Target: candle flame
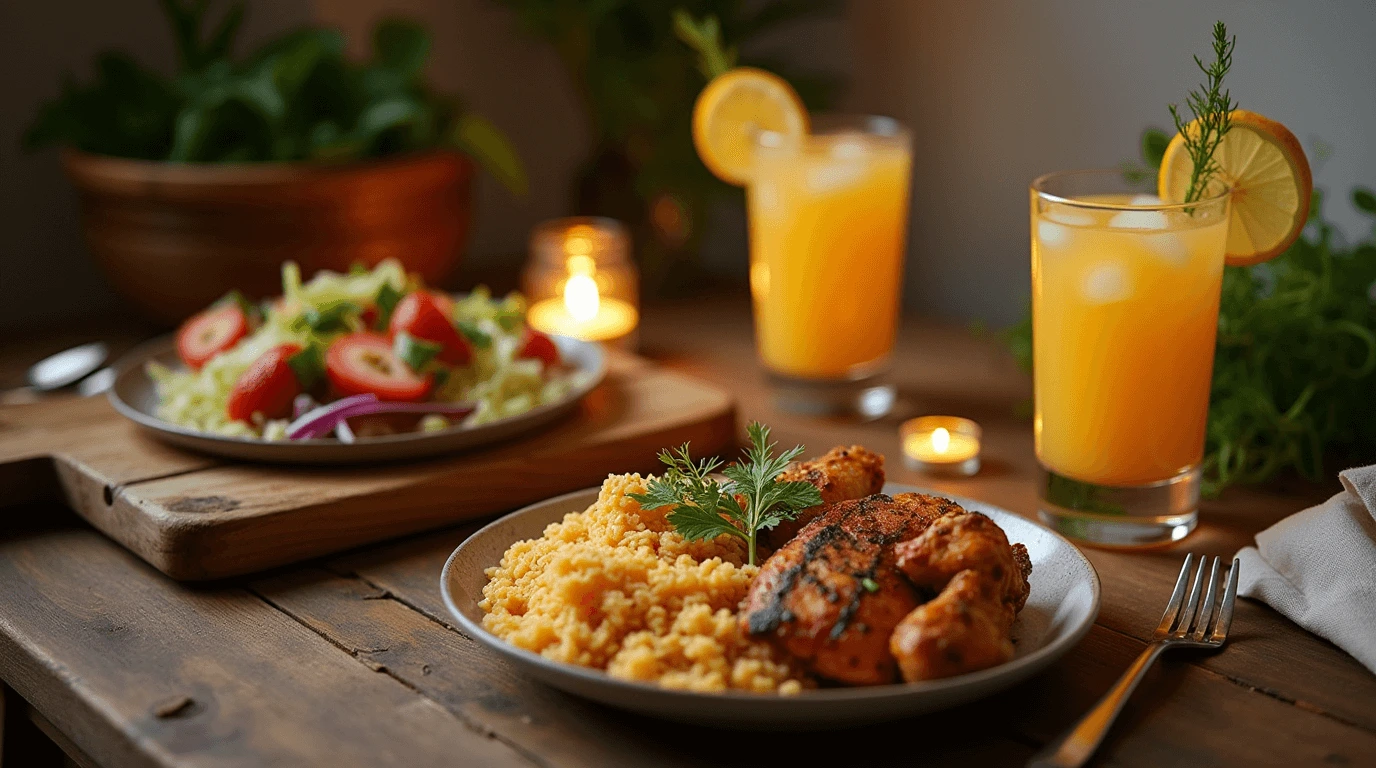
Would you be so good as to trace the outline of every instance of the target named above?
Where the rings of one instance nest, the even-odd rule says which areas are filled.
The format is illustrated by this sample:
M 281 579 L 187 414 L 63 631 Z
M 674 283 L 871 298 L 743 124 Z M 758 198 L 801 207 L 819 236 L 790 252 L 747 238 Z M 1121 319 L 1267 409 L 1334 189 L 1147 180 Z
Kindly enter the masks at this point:
M 937 427 L 931 435 L 931 442 L 933 450 L 939 454 L 947 452 L 950 442 L 950 433 L 945 427 Z
M 564 304 L 570 316 L 579 322 L 586 322 L 597 316 L 600 306 L 600 297 L 598 287 L 594 279 L 589 274 L 575 274 L 568 279 L 565 285 L 563 295 Z

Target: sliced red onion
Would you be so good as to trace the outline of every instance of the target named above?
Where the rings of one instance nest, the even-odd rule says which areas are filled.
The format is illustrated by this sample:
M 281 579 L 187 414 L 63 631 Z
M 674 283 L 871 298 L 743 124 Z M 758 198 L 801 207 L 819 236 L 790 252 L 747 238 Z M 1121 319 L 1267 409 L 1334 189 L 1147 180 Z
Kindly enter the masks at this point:
M 356 439 L 355 434 L 348 423 L 347 419 L 340 419 L 335 428 L 335 435 L 340 442 L 347 444 L 352 444 Z
M 338 429 L 339 425 L 350 418 L 379 413 L 403 413 L 438 414 L 461 417 L 472 413 L 476 406 L 464 403 L 442 403 L 428 402 L 416 403 L 381 401 L 374 394 L 362 394 L 342 399 L 313 410 L 301 416 L 288 427 L 287 434 L 288 439 L 313 439 L 327 436 Z M 352 430 L 345 425 L 345 429 L 352 435 Z M 340 437 L 345 443 L 350 440 Z
M 333 431 L 340 418 L 348 418 L 340 414 L 360 405 L 379 402 L 377 396 L 371 393 L 365 393 L 344 398 L 316 408 L 296 418 L 287 428 L 287 438 L 292 440 L 301 439 L 312 439 L 326 436 Z

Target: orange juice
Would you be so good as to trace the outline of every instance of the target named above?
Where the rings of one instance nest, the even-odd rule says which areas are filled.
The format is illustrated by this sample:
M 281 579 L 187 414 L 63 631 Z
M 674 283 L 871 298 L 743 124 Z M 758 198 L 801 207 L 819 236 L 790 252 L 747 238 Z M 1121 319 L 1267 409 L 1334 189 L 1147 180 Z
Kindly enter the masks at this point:
M 1036 451 L 1045 468 L 1071 479 L 1106 486 L 1144 485 L 1166 481 L 1197 466 L 1202 459 L 1227 231 L 1227 203 L 1206 203 L 1187 210 L 1162 204 L 1149 197 L 1126 194 L 1089 196 L 1056 202 L 1041 198 L 1032 195 L 1032 264 Z
M 905 242 L 911 153 L 907 136 L 894 125 L 888 134 L 851 130 L 815 134 L 792 141 L 767 133 L 756 150 L 754 174 L 747 191 L 751 258 L 750 275 L 758 347 L 766 367 L 773 372 L 803 379 L 833 380 L 859 378 L 883 368 L 892 347 L 897 324 Z

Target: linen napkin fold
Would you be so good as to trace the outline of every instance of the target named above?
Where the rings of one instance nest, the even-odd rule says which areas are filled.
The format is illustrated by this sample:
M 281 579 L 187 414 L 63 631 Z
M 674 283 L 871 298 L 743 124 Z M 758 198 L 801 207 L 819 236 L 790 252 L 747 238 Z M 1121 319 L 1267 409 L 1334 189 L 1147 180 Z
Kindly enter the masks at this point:
M 1239 594 L 1261 600 L 1302 627 L 1334 643 L 1376 674 L 1376 465 L 1344 470 L 1339 476 L 1345 489 L 1323 503 L 1288 517 L 1256 535 L 1257 547 L 1246 547 L 1236 555 L 1240 559 Z

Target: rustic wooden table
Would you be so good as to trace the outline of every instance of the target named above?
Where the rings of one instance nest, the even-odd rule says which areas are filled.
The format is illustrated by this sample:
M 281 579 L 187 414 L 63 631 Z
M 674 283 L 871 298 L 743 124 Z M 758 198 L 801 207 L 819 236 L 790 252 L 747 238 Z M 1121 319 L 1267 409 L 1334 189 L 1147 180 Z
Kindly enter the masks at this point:
M 1186 551 L 1231 555 L 1260 529 L 1325 495 L 1330 489 L 1296 488 L 1236 492 L 1205 506 L 1199 531 L 1175 548 L 1143 554 L 1086 550 L 1104 582 L 1099 622 L 1083 642 L 1044 674 L 1003 694 L 954 710 L 908 721 L 824 734 L 772 735 L 711 731 L 641 718 L 578 700 L 529 680 L 455 630 L 440 601 L 437 578 L 444 559 L 473 526 L 444 530 L 219 585 L 188 587 L 172 582 L 56 506 L 9 507 L 0 530 L 0 674 L 9 688 L 9 723 L 21 713 L 51 736 L 77 764 L 112 766 L 269 765 L 491 765 L 495 766 L 972 764 L 1019 765 L 1094 703 L 1146 644 Z M 793 417 L 773 410 L 753 356 L 745 299 L 679 305 L 649 314 L 642 334 L 645 354 L 717 383 L 738 395 L 741 419 L 764 419 L 784 443 L 803 442 L 817 452 L 839 443 L 861 443 L 890 456 L 890 478 L 987 500 L 1026 515 L 1035 514 L 1035 470 L 1030 425 L 1012 414 L 1030 387 L 997 343 L 953 327 L 908 325 L 901 338 L 894 371 L 904 402 L 894 417 L 867 424 Z M 1097 757 L 1100 763 L 1136 765 L 1376 765 L 1376 678 L 1336 648 L 1289 623 L 1264 605 L 1240 600 L 1229 644 L 1222 654 L 1168 657 L 1147 678 Z M 896 423 L 907 415 L 934 412 L 973 416 L 985 426 L 985 467 L 973 480 L 931 480 L 901 468 Z M 12 352 L 0 364 L 0 374 L 21 362 Z

